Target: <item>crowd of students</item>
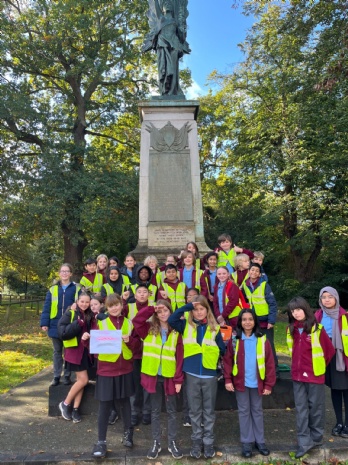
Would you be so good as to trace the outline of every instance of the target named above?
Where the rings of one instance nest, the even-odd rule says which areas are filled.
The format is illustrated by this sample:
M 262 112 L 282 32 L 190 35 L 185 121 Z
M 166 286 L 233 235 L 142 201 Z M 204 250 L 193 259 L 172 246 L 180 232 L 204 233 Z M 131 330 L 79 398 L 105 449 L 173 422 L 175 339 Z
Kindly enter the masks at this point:
M 202 454 L 208 459 L 215 456 L 214 439 L 215 403 L 219 370 L 223 374 L 226 390 L 236 393 L 243 458 L 251 458 L 254 446 L 261 455 L 270 455 L 264 436 L 262 396 L 270 394 L 278 376 L 276 352 L 274 346 L 274 327 L 277 315 L 277 304 L 263 267 L 264 254 L 237 247 L 227 233 L 218 238 L 218 247 L 201 258 L 196 243 L 190 242 L 178 256 L 167 255 L 165 264 L 160 267 L 156 256 L 148 256 L 142 264 L 137 264 L 131 253 L 127 255 L 122 266 L 117 257 L 109 258 L 104 254 L 85 260 L 83 276 L 79 284 L 72 282 L 72 267 L 66 263 L 59 269 L 59 281 L 50 288 L 47 294 L 41 318 L 41 327 L 52 338 L 54 376 L 52 386 L 59 385 L 63 370 L 64 384 L 71 385 L 71 373 L 75 372 L 76 380 L 59 406 L 63 418 L 77 423 L 81 421 L 79 406 L 92 369 L 96 371 L 95 397 L 99 400 L 98 439 L 91 455 L 96 458 L 105 458 L 107 429 L 121 415 L 124 427 L 123 446 L 133 448 L 133 430 L 138 423 L 151 424 L 153 441 L 146 458 L 156 459 L 161 450 L 161 435 L 160 416 L 163 394 L 167 411 L 168 450 L 176 460 L 183 456 L 176 439 L 178 427 L 177 422 L 176 397 L 181 391 L 183 395 L 183 425 L 192 428 L 190 456 L 199 460 Z M 323 444 L 325 400 L 324 385 L 330 386 L 337 422 L 331 433 L 348 439 L 348 314 L 339 306 L 339 296 L 334 288 L 324 287 L 319 296 L 320 309 L 314 315 L 304 298 L 296 297 L 288 305 L 289 325 L 287 331 L 287 342 L 292 358 L 292 376 L 296 411 L 298 446 L 295 458 L 300 458 L 312 448 Z M 122 353 L 92 355 L 88 352 L 91 329 L 122 330 Z M 345 407 L 345 416 L 343 420 L 343 403 Z

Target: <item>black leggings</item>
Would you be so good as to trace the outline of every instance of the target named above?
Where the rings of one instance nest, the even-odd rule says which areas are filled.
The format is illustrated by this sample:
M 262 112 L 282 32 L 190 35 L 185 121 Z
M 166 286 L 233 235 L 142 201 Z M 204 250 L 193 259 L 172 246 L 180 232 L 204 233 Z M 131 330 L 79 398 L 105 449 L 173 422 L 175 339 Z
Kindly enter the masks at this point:
M 112 409 L 115 405 L 118 407 L 121 414 L 123 420 L 124 430 L 125 432 L 131 428 L 131 410 L 130 401 L 128 397 L 122 399 L 107 401 L 99 401 L 98 424 L 98 441 L 105 441 L 107 432 L 109 416 Z
M 335 413 L 337 423 L 343 425 L 348 426 L 348 389 L 343 390 L 339 390 L 331 389 L 331 397 L 333 406 Z M 344 402 L 345 412 L 345 421 L 343 424 L 343 401 Z

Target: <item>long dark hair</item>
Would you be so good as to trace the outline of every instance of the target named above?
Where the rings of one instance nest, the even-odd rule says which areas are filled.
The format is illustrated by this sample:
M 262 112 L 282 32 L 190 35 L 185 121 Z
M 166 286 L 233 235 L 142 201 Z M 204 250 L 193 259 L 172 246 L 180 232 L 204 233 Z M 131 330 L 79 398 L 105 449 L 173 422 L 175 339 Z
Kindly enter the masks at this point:
M 243 332 L 242 323 L 242 316 L 247 313 L 249 313 L 252 315 L 254 323 L 254 328 L 253 326 L 252 332 L 256 337 L 260 337 L 264 335 L 263 334 L 260 328 L 258 320 L 256 314 L 254 310 L 247 308 L 243 308 L 239 314 L 237 323 L 236 332 L 236 338 L 241 340 Z
M 315 325 L 317 330 L 317 325 L 314 314 L 308 302 L 302 297 L 296 296 L 289 302 L 287 306 L 289 325 L 290 334 L 293 335 L 294 329 L 294 324 L 296 320 L 295 319 L 292 314 L 292 311 L 296 309 L 302 309 L 305 315 L 305 319 L 303 323 L 303 330 L 308 334 L 310 334 L 313 326 Z
M 91 293 L 86 291 L 81 291 L 78 296 L 76 303 L 76 308 L 79 312 L 84 314 L 84 318 L 86 322 L 88 330 L 90 329 L 91 323 L 92 318 L 93 320 L 94 315 L 90 307 L 88 307 L 88 309 L 82 313 L 78 306 L 78 301 L 80 297 L 87 296 L 91 299 Z

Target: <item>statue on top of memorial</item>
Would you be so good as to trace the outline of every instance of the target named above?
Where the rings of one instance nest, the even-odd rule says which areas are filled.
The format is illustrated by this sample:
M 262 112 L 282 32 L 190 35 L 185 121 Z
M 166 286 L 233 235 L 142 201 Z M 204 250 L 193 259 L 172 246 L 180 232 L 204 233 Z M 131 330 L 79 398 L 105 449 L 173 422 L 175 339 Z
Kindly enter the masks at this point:
M 186 20 L 189 14 L 187 8 L 188 0 L 148 0 L 149 6 L 148 15 L 150 31 L 145 37 L 143 48 L 143 53 L 154 49 L 157 53 L 158 75 L 159 87 L 161 96 L 180 96 L 184 99 L 185 98 L 179 83 L 179 60 L 185 53 L 189 54 L 191 50 L 186 40 L 186 33 L 187 29 Z

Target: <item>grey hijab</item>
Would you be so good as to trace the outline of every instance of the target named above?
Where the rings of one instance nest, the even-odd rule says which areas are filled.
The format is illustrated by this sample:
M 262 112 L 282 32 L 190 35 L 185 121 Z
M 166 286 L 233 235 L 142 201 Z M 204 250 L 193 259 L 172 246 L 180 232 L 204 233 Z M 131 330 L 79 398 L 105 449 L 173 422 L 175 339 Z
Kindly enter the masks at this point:
M 334 320 L 333 321 L 332 342 L 336 350 L 336 367 L 337 371 L 345 371 L 345 366 L 343 348 L 342 340 L 338 324 L 340 303 L 339 300 L 339 296 L 335 288 L 328 286 L 321 289 L 319 295 L 319 301 L 320 307 L 324 313 Z M 326 292 L 333 296 L 336 302 L 335 307 L 331 309 L 327 309 L 322 303 L 322 295 Z

